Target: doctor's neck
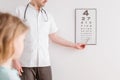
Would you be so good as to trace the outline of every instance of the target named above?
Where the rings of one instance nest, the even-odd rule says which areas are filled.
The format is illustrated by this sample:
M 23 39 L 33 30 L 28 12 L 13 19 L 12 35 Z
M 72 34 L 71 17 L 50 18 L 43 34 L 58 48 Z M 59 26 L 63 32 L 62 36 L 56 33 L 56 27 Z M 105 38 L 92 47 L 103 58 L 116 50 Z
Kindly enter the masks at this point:
M 42 8 L 41 4 L 38 3 L 33 0 L 29 3 L 34 6 L 37 11 L 40 11 L 41 7 Z

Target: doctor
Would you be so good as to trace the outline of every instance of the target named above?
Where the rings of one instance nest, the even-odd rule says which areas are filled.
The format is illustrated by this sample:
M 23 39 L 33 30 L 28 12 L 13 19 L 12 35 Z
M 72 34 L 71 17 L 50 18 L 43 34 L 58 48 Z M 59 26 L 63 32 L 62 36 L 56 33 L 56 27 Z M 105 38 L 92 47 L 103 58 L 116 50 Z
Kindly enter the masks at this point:
M 21 61 L 15 60 L 13 60 L 14 66 L 19 72 L 20 75 L 22 80 L 52 80 L 51 67 L 49 56 L 49 49 L 48 51 L 49 43 L 49 38 L 54 42 L 63 46 L 70 47 L 81 50 L 84 49 L 81 45 L 84 45 L 79 43 L 78 44 L 68 41 L 64 39 L 57 35 L 56 34 L 57 30 L 58 30 L 56 26 L 55 22 L 53 18 L 48 12 L 43 9 L 43 5 L 44 7 L 47 1 L 48 0 L 31 0 L 30 3 L 24 6 L 17 8 L 17 13 L 18 17 L 19 17 L 30 27 L 30 31 L 29 34 L 25 40 L 25 48 L 20 60 Z

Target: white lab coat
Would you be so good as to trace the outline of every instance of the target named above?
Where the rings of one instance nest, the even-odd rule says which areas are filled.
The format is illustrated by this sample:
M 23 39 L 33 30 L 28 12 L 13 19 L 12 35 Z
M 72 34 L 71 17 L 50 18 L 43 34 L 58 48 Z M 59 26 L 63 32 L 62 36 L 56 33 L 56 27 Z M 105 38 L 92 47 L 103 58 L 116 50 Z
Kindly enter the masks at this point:
M 48 49 L 49 45 L 49 34 L 54 33 L 58 30 L 57 29 L 56 25 L 52 16 L 46 12 L 47 13 L 47 17 L 45 13 L 41 13 L 41 11 L 39 12 L 30 4 L 27 9 L 26 14 L 26 19 L 25 23 L 27 24 L 30 29 L 30 30 L 25 40 L 25 44 L 24 48 L 25 47 L 22 55 L 20 59 L 20 61 L 23 67 L 41 67 L 50 66 L 49 51 Z M 20 19 L 24 20 L 24 14 L 26 6 L 22 6 L 18 8 L 17 7 L 16 12 L 19 18 L 22 18 Z M 45 22 L 45 18 L 47 18 L 48 16 L 48 22 Z

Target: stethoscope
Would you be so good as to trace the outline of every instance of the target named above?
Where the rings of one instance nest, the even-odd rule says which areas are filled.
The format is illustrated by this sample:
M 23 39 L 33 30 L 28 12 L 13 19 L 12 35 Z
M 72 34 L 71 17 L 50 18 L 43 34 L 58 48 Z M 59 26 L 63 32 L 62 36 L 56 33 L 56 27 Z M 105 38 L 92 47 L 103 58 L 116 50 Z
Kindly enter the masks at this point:
M 46 12 L 43 8 L 41 8 L 41 12 L 45 22 L 48 22 L 48 16 Z M 26 16 L 27 10 L 30 3 L 28 3 L 25 9 L 24 14 L 24 21 L 27 21 Z M 44 14 L 45 14 L 45 15 L 44 16 Z

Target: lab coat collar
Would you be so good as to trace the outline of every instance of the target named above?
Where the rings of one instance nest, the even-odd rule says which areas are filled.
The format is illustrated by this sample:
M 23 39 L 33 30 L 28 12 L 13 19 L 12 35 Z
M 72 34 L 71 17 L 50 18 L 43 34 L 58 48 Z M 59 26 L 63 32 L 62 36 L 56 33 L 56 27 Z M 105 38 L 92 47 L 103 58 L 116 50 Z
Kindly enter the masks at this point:
M 29 3 L 29 6 L 35 10 L 36 10 L 34 6 L 33 5 Z M 42 8 L 41 7 L 39 12 L 41 12 Z

